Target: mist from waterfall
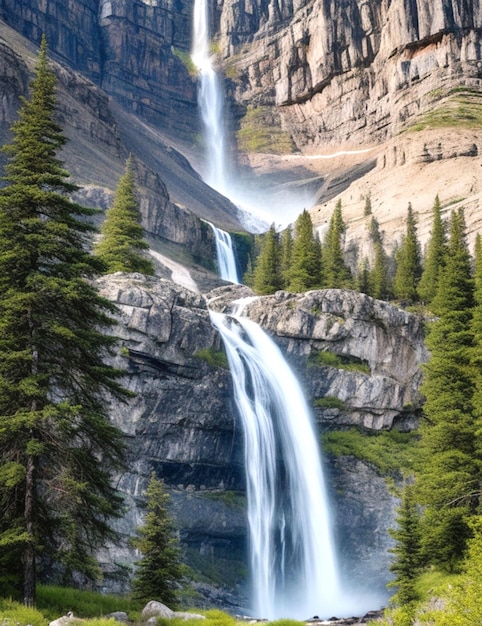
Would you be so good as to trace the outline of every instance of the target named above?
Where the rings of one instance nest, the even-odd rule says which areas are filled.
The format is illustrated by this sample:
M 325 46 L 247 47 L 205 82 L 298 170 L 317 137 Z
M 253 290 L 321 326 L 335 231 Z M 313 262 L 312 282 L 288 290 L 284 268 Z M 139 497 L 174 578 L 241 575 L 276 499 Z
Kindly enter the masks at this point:
M 211 227 L 214 233 L 215 237 L 217 255 L 218 271 L 219 274 L 222 279 L 235 283 L 239 283 L 239 279 L 234 251 L 231 236 L 225 231 L 215 226 L 209 222 L 207 222 Z
M 284 617 L 304 619 L 314 616 L 346 615 L 350 608 L 343 597 L 331 528 L 330 511 L 322 471 L 319 449 L 310 413 L 298 382 L 276 345 L 258 325 L 246 318 L 211 312 L 211 318 L 223 339 L 232 374 L 236 404 L 243 423 L 245 444 L 252 595 L 254 616 L 272 619 Z

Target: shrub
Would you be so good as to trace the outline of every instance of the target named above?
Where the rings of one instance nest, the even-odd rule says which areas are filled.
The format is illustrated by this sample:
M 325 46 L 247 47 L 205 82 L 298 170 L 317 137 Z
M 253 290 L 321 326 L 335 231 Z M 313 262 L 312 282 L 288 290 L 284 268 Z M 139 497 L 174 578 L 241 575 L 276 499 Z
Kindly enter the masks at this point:
M 202 349 L 197 351 L 194 355 L 197 358 L 206 361 L 210 367 L 219 367 L 225 369 L 229 369 L 227 357 L 224 351 L 215 350 L 213 347 L 208 349 Z

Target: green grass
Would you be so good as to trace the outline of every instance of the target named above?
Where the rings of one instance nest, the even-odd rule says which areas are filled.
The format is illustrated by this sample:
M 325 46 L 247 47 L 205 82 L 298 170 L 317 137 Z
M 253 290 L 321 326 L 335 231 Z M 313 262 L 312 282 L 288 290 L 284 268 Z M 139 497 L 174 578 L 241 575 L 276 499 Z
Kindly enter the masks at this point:
M 482 93 L 464 87 L 460 87 L 452 90 L 448 93 L 446 98 L 441 99 L 437 105 L 430 111 L 421 116 L 421 118 L 408 128 L 407 131 L 419 131 L 428 129 L 447 128 L 462 128 L 473 129 L 482 127 Z
M 50 621 L 40 610 L 32 608 L 26 607 L 22 604 L 9 599 L 0 599 L 0 626 L 25 626 L 29 624 L 32 626 L 46 626 Z
M 396 430 L 369 433 L 353 428 L 348 430 L 326 432 L 322 437 L 324 451 L 335 456 L 353 456 L 360 460 L 368 462 L 377 467 L 381 474 L 388 476 L 412 472 L 417 459 L 417 447 L 418 437 L 416 433 L 402 433 Z
M 240 122 L 240 127 L 237 133 L 238 148 L 243 152 L 254 153 L 289 154 L 294 152 L 295 147 L 290 135 L 281 128 L 279 116 L 271 109 L 267 107 L 248 107 L 247 112 Z
M 191 76 L 195 76 L 198 74 L 198 70 L 192 60 L 191 56 L 188 52 L 180 50 L 172 46 L 172 52 L 175 56 L 179 58 L 186 68 L 188 72 Z
M 77 616 L 84 618 L 98 618 L 116 611 L 125 611 L 131 618 L 142 610 L 144 604 L 133 601 L 126 597 L 109 594 L 102 594 L 91 591 L 83 591 L 75 589 L 51 585 L 39 585 L 37 589 L 37 608 L 51 619 L 55 619 L 71 610 Z
M 235 618 L 224 612 L 216 609 L 208 610 L 195 611 L 201 614 L 205 615 L 206 619 L 201 621 L 199 619 L 169 618 L 158 618 L 157 621 L 158 626 L 200 626 L 202 623 L 202 626 L 235 626 L 237 623 Z
M 309 365 L 313 366 L 330 367 L 369 374 L 371 373 L 368 363 L 352 356 L 346 355 L 341 355 L 325 350 L 319 350 L 311 354 L 309 358 Z
M 313 403 L 315 407 L 322 408 L 334 409 L 338 409 L 342 410 L 346 409 L 346 405 L 344 401 L 334 396 L 327 396 L 315 399 Z
M 226 355 L 224 351 L 219 351 L 212 348 L 207 349 L 202 349 L 197 351 L 194 355 L 194 357 L 203 360 L 207 362 L 210 367 L 219 367 L 225 369 L 229 369 L 229 364 Z

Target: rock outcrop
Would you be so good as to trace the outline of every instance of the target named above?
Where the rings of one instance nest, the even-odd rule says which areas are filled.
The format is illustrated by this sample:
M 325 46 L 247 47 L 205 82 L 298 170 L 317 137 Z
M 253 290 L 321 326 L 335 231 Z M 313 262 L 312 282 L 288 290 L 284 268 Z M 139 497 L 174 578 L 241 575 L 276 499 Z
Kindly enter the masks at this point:
M 234 403 L 230 372 L 219 364 L 223 346 L 210 321 L 208 307 L 224 310 L 231 301 L 250 293 L 246 287 L 232 285 L 214 290 L 203 297 L 168 281 L 134 275 L 117 274 L 98 280 L 101 292 L 119 305 L 119 324 L 115 331 L 121 344 L 115 364 L 126 369 L 125 384 L 137 396 L 124 404 L 112 404 L 112 419 L 128 436 L 131 453 L 129 471 L 118 480 L 129 511 L 118 527 L 127 539 L 141 521 L 143 493 L 152 469 L 163 478 L 169 491 L 186 560 L 209 580 L 196 585 L 199 593 L 196 604 L 216 605 L 241 612 L 246 600 L 246 548 L 247 538 L 243 438 Z M 310 401 L 324 395 L 336 395 L 344 401 L 344 409 L 317 409 L 316 418 L 320 429 L 345 427 L 355 424 L 371 430 L 390 427 L 411 428 L 417 421 L 420 402 L 418 365 L 426 358 L 421 319 L 389 305 L 352 292 L 329 290 L 298 295 L 283 293 L 252 300 L 244 312 L 273 335 L 300 378 Z M 383 588 L 386 581 L 389 539 L 387 528 L 393 525 L 395 501 L 375 468 L 351 458 L 327 459 L 330 490 L 334 496 L 334 515 L 343 558 L 359 585 L 368 580 L 370 587 Z M 119 588 L 119 570 L 136 559 L 125 542 L 112 548 L 102 556 L 107 571 L 106 588 Z M 328 350 L 355 362 L 366 362 L 371 370 L 364 373 L 312 364 L 312 356 L 321 350 Z M 222 572 L 221 577 L 213 580 L 211 572 Z

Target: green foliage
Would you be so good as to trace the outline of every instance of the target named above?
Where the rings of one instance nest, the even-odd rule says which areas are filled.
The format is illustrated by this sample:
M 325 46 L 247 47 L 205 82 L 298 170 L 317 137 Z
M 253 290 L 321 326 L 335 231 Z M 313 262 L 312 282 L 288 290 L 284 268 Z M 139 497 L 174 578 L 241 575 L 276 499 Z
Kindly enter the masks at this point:
M 349 269 L 345 264 L 342 244 L 342 240 L 346 227 L 342 217 L 341 200 L 339 200 L 331 217 L 328 230 L 324 242 L 322 250 L 322 283 L 324 288 L 350 288 L 352 284 L 352 277 Z
M 274 620 L 270 622 L 271 625 L 278 626 L 300 626 L 305 623 L 303 622 L 292 619 L 277 619 L 279 620 Z
M 392 292 L 389 275 L 389 271 L 388 258 L 384 249 L 378 222 L 373 216 L 369 225 L 369 233 L 370 239 L 373 244 L 374 252 L 374 259 L 373 266 L 370 271 L 368 277 L 368 295 L 378 299 L 388 299 Z
M 402 492 L 401 503 L 397 510 L 397 527 L 388 531 L 395 540 L 397 544 L 389 551 L 394 555 L 394 559 L 390 566 L 390 570 L 395 574 L 394 580 L 390 582 L 389 586 L 398 588 L 391 602 L 403 606 L 413 605 L 419 599 L 416 587 L 416 580 L 422 565 L 421 546 L 421 533 L 419 516 L 412 487 L 407 485 Z
M 318 238 L 314 235 L 311 217 L 308 211 L 304 210 L 297 219 L 295 225 L 295 236 L 291 252 L 291 265 L 287 273 L 288 283 L 286 287 L 288 291 L 299 292 L 321 287 L 321 245 Z
M 137 567 L 132 585 L 132 594 L 135 599 L 148 601 L 153 598 L 157 598 L 170 607 L 174 607 L 177 603 L 177 589 L 184 574 L 180 561 L 180 549 L 174 533 L 174 525 L 169 517 L 167 509 L 169 497 L 164 488 L 163 482 L 157 479 L 153 472 L 146 491 L 147 501 L 147 511 L 143 525 L 137 529 L 137 536 L 132 540 L 132 544 L 142 555 L 141 560 L 137 563 Z
M 49 621 L 39 610 L 29 607 L 23 605 L 10 599 L 0 599 L 0 624 L 3 626 L 47 626 Z
M 281 254 L 279 237 L 274 224 L 272 224 L 268 232 L 263 235 L 260 240 L 260 250 L 254 273 L 254 290 L 260 295 L 271 294 L 282 288 L 283 284 L 281 272 Z
M 251 233 L 239 232 L 231 232 L 231 237 L 233 241 L 233 246 L 236 251 L 236 258 L 240 268 L 241 276 L 245 273 L 248 268 L 249 261 L 252 256 L 255 243 L 255 237 Z
M 420 247 L 417 237 L 416 221 L 410 202 L 408 208 L 406 222 L 406 231 L 396 255 L 397 266 L 393 286 L 394 294 L 397 299 L 411 303 L 416 302 L 418 298 L 417 287 L 422 272 Z
M 421 462 L 417 474 L 417 494 L 419 501 L 424 507 L 423 546 L 429 562 L 453 572 L 458 566 L 469 534 L 468 521 L 478 508 L 480 500 L 480 462 L 477 455 L 476 426 L 473 401 L 475 389 L 474 371 L 470 366 L 474 339 L 471 324 L 474 299 L 470 258 L 466 247 L 463 214 L 452 212 L 447 261 L 442 271 L 432 307 L 440 316 L 431 326 L 426 342 L 431 354 L 429 362 L 423 367 L 424 377 L 421 391 L 426 397 L 424 408 L 427 419 L 421 423 Z
M 205 611 L 200 611 L 201 614 L 204 614 L 206 619 L 202 621 L 203 626 L 236 626 L 236 620 L 228 614 L 216 609 L 212 609 Z M 198 618 L 189 619 L 179 618 L 158 618 L 157 621 L 158 626 L 199 626 L 200 622 Z
M 236 134 L 239 150 L 243 152 L 254 153 L 289 154 L 293 152 L 295 147 L 292 139 L 288 132 L 281 129 L 277 119 L 273 119 L 273 116 L 280 116 L 273 109 L 266 107 L 252 107 L 248 107 L 244 116 L 240 121 L 240 127 Z
M 103 594 L 91 591 L 51 585 L 38 585 L 37 608 L 51 620 L 56 619 L 59 615 L 63 615 L 69 610 L 81 618 L 92 618 L 102 616 L 117 611 L 125 611 L 131 618 L 142 610 L 144 604 L 135 601 L 130 598 L 111 594 Z
M 466 128 L 480 128 L 482 121 L 482 94 L 463 86 L 450 92 L 450 93 L 428 112 L 421 116 L 420 120 L 409 127 L 408 131 L 419 131 L 427 129 L 446 128 L 457 128 L 461 129 Z
M 198 73 L 198 70 L 195 65 L 189 52 L 183 51 L 177 48 L 173 47 L 172 46 L 171 50 L 174 55 L 175 56 L 180 59 L 180 60 L 186 68 L 190 76 L 196 77 Z
M 121 432 L 109 422 L 104 398 L 109 393 L 119 398 L 125 395 L 117 380 L 122 373 L 104 364 L 104 360 L 113 350 L 115 339 L 102 333 L 114 323 L 109 314 L 116 310 L 113 304 L 100 296 L 91 282 L 103 265 L 87 252 L 93 230 L 87 218 L 94 212 L 70 201 L 69 194 L 78 188 L 67 181 L 68 175 L 56 155 L 66 142 L 60 128 L 53 120 L 55 105 L 55 77 L 48 67 L 46 43 L 43 39 L 30 99 L 23 101 L 18 120 L 12 127 L 13 142 L 4 148 L 9 158 L 6 168 L 5 185 L 0 191 L 0 400 L 0 502 L 2 513 L 0 520 L 0 580 L 22 592 L 25 604 L 33 604 L 35 599 L 38 552 L 47 570 L 55 561 L 58 574 L 66 583 L 82 574 L 92 580 L 98 576 L 98 567 L 92 555 L 107 539 L 115 537 L 110 524 L 111 518 L 121 513 L 121 499 L 111 483 L 111 475 L 122 468 L 123 440 Z
M 102 239 L 94 246 L 94 252 L 105 264 L 107 273 L 122 272 L 137 272 L 147 275 L 154 275 L 154 268 L 152 262 L 140 253 L 150 247 L 143 239 L 144 231 L 139 222 L 140 218 L 137 202 L 132 157 L 127 162 L 125 172 L 119 181 L 112 208 L 108 209 L 101 229 Z
M 371 215 L 372 213 L 371 193 L 369 191 L 365 197 L 364 211 L 364 215 L 365 217 Z
M 324 366 L 360 372 L 366 374 L 370 374 L 371 371 L 368 363 L 349 355 L 341 355 L 325 350 L 321 350 L 317 351 L 313 351 L 310 356 L 309 363 L 312 366 Z
M 217 350 L 214 348 L 210 348 L 208 349 L 201 349 L 197 351 L 194 355 L 194 357 L 203 360 L 207 362 L 209 366 L 214 368 L 218 367 L 229 370 L 229 365 L 227 357 L 225 352 L 221 350 Z
M 412 472 L 418 456 L 418 441 L 416 433 L 403 433 L 396 430 L 369 433 L 352 428 L 348 430 L 338 431 L 331 431 L 323 434 L 323 448 L 325 452 L 337 456 L 352 456 L 372 464 L 384 475 L 389 475 Z
M 445 263 L 445 259 L 447 248 L 446 226 L 441 216 L 441 208 L 439 198 L 440 197 L 436 196 L 433 207 L 433 217 L 431 233 L 424 261 L 423 271 L 417 289 L 420 299 L 427 304 L 431 303 L 437 291 L 439 276 Z
M 314 399 L 314 406 L 318 408 L 323 408 L 344 410 L 346 409 L 346 405 L 344 401 L 343 401 L 337 397 L 333 396 L 327 396 L 323 397 Z
M 241 511 L 246 511 L 246 495 L 235 491 L 207 491 L 203 493 L 203 497 L 212 500 L 221 502 L 231 509 Z

